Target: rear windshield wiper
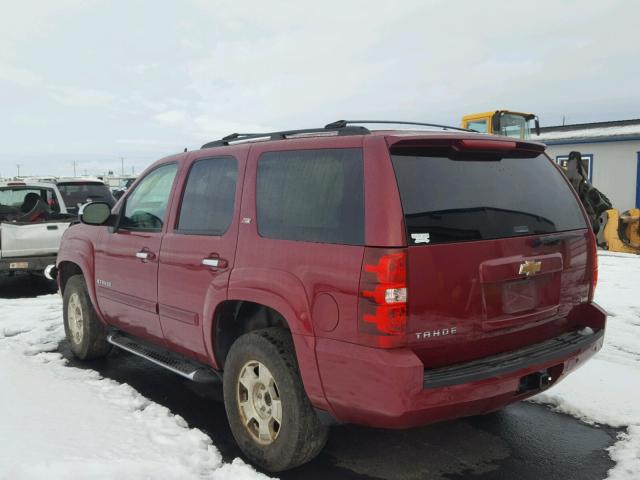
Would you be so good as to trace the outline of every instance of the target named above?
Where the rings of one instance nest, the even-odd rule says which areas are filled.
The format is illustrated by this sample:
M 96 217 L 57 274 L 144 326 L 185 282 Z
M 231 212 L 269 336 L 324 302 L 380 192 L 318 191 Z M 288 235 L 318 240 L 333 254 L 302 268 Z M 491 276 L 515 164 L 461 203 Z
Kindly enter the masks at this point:
M 542 237 L 537 238 L 532 241 L 532 245 L 535 247 L 543 245 L 558 245 L 561 241 L 573 238 L 582 237 L 585 233 L 571 232 L 562 233 L 546 235 Z

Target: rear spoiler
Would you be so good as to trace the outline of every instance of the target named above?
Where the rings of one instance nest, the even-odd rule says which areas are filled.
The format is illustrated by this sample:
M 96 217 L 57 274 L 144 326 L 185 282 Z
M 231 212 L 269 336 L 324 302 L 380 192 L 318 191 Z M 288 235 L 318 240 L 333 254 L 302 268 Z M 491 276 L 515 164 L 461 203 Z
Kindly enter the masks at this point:
M 472 154 L 474 158 L 530 158 L 537 157 L 545 151 L 546 145 L 539 143 L 487 138 L 483 136 L 482 138 L 442 138 L 416 137 L 412 138 L 392 137 L 388 138 L 389 147 L 392 153 L 402 155 L 428 154 L 436 156 L 444 156 L 455 159 L 462 159 Z

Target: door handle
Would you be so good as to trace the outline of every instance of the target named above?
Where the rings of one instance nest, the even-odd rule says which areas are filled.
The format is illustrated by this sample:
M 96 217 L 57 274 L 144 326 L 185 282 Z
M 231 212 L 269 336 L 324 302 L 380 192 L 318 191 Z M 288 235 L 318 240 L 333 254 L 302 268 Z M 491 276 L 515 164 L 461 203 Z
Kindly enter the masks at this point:
M 202 265 L 214 268 L 226 268 L 228 264 L 227 261 L 218 257 L 208 257 L 203 259 L 202 259 L 201 263 Z
M 145 262 L 149 260 L 153 260 L 156 256 L 151 252 L 146 249 L 142 249 L 142 250 L 135 253 L 136 258 L 137 258 Z

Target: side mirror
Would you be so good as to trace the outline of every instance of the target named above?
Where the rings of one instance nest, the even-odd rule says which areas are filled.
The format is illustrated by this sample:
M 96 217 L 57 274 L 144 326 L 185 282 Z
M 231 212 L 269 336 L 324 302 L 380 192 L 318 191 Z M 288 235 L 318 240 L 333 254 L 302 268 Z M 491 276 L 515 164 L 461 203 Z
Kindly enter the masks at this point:
M 108 225 L 111 218 L 111 208 L 109 204 L 105 202 L 91 202 L 82 206 L 79 211 L 79 218 L 82 223 L 89 225 L 99 226 L 102 225 Z
M 535 130 L 537 136 L 541 135 L 540 134 L 540 123 L 538 117 L 536 116 L 534 120 Z

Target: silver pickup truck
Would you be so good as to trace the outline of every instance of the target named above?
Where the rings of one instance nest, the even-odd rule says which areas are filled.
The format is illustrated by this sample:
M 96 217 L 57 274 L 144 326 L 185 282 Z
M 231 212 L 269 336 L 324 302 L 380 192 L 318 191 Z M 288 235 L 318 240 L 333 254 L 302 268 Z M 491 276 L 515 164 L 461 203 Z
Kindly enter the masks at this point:
M 13 182 L 0 183 L 0 272 L 8 272 L 24 271 L 40 274 L 50 265 L 54 266 L 62 235 L 76 217 L 68 212 L 63 197 L 54 182 L 27 182 L 17 181 Z

